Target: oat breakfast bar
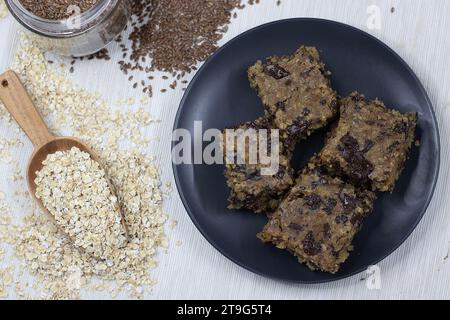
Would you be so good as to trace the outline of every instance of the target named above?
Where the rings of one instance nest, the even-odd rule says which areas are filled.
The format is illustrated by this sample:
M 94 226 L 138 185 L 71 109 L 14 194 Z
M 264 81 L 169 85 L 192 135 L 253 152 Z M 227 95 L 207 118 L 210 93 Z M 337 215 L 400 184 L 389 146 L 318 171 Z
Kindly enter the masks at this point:
M 263 175 L 261 169 L 269 166 L 259 163 L 255 164 L 247 157 L 239 164 L 235 156 L 233 163 L 225 163 L 225 175 L 227 183 L 231 190 L 229 198 L 229 209 L 248 209 L 257 213 L 264 212 L 273 212 L 278 206 L 282 198 L 294 183 L 294 172 L 290 163 L 292 156 L 290 152 L 286 151 L 283 145 L 279 143 L 279 166 L 277 172 L 273 175 Z M 254 121 L 246 123 L 233 129 L 247 130 L 252 129 L 256 130 L 263 129 L 268 130 L 268 137 L 270 137 L 271 122 L 270 118 L 262 117 Z M 233 153 L 238 154 L 237 144 L 232 143 Z M 272 141 L 268 138 L 268 152 L 271 152 Z M 224 130 L 224 141 L 228 140 Z M 248 144 L 246 143 L 247 152 L 248 150 Z
M 275 244 L 278 248 L 288 250 L 298 257 L 300 263 L 304 263 L 311 269 L 332 273 L 336 273 L 339 269 L 341 264 L 346 261 L 352 248 L 352 242 L 354 237 L 361 228 L 363 220 L 372 210 L 375 194 L 370 191 L 360 190 L 338 178 L 333 178 L 325 174 L 311 163 L 302 173 L 293 188 L 270 219 L 264 229 L 258 236 L 262 241 Z
M 363 95 L 354 92 L 350 97 L 343 99 L 341 103 L 341 116 L 338 126 L 332 131 L 324 149 L 320 153 L 320 160 L 331 174 L 349 178 L 352 183 L 358 186 L 366 186 L 376 191 L 392 191 L 402 171 L 414 139 L 417 117 L 416 113 L 403 114 L 397 111 L 387 108 L 380 100 L 367 101 Z
M 273 126 L 281 130 L 281 136 L 291 149 L 299 139 L 307 137 L 313 132 L 328 125 L 338 113 L 338 105 L 336 92 L 331 87 L 329 77 L 330 73 L 325 70 L 325 65 L 321 62 L 319 53 L 315 47 L 301 47 L 291 56 L 280 57 L 274 56 L 263 61 L 259 61 L 253 66 L 249 68 L 248 74 L 251 86 L 256 90 L 269 114 L 274 117 Z

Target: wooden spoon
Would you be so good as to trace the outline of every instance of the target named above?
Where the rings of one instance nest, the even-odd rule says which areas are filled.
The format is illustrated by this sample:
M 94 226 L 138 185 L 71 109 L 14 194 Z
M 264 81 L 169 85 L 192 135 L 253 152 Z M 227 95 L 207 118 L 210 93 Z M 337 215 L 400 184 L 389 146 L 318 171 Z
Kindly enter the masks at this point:
M 27 179 L 29 190 L 41 209 L 56 223 L 56 220 L 50 212 L 46 209 L 41 200 L 36 197 L 36 186 L 35 181 L 37 172 L 43 168 L 43 162 L 49 154 L 52 154 L 58 151 L 67 151 L 75 147 L 91 155 L 91 159 L 99 163 L 99 157 L 86 145 L 78 139 L 71 137 L 57 137 L 51 134 L 48 129 L 42 118 L 15 72 L 8 71 L 0 76 L 0 99 L 13 117 L 29 138 L 34 145 L 35 149 L 28 166 L 27 173 Z M 128 230 L 122 210 L 117 202 L 116 208 L 121 215 L 121 222 L 124 228 L 126 237 L 128 240 Z M 113 195 L 117 196 L 116 189 L 111 181 L 107 179 L 109 187 Z

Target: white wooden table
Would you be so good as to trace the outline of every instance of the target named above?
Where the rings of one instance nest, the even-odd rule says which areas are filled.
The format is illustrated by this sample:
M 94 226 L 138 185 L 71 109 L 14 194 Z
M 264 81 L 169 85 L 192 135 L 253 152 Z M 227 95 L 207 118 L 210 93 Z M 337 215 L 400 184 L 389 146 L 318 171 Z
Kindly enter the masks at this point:
M 450 262 L 445 259 L 450 248 L 450 219 L 448 215 L 450 188 L 447 183 L 449 176 L 450 94 L 450 20 L 448 16 L 450 1 L 437 0 L 282 0 L 282 5 L 277 7 L 274 0 L 262 0 L 260 4 L 239 12 L 239 18 L 233 21 L 222 43 L 255 26 L 278 19 L 294 17 L 317 17 L 335 20 L 355 26 L 376 36 L 389 45 L 409 63 L 424 84 L 435 107 L 442 138 L 442 168 L 435 196 L 425 217 L 408 241 L 392 255 L 380 264 L 382 285 L 380 290 L 368 290 L 365 281 L 361 281 L 363 274 L 335 283 L 320 285 L 295 285 L 269 280 L 253 274 L 237 266 L 218 253 L 200 234 L 190 220 L 176 192 L 166 202 L 166 209 L 171 218 L 179 221 L 178 227 L 169 232 L 171 247 L 168 254 L 159 254 L 160 266 L 152 273 L 158 282 L 148 299 L 359 299 L 450 298 Z M 161 95 L 157 85 L 149 110 L 163 121 L 145 132 L 150 136 L 159 136 L 161 140 L 152 151 L 157 157 L 162 169 L 164 181 L 173 181 L 170 157 L 170 141 L 173 122 L 182 94 L 181 88 Z M 71 77 L 81 85 L 103 93 L 105 99 L 112 102 L 121 97 L 129 97 L 131 90 L 126 78 L 120 72 L 114 62 L 93 61 L 85 64 L 77 64 L 76 72 Z M 0 71 L 4 70 L 11 62 L 18 40 L 16 24 L 9 18 L 0 21 Z M 31 150 L 31 144 L 21 159 L 24 166 Z M 7 127 L 0 122 L 0 136 L 6 135 Z M 183 244 L 179 247 L 175 245 L 175 240 L 182 240 Z M 9 187 L 0 181 L 0 190 Z M 86 298 L 92 297 L 101 298 L 87 294 Z

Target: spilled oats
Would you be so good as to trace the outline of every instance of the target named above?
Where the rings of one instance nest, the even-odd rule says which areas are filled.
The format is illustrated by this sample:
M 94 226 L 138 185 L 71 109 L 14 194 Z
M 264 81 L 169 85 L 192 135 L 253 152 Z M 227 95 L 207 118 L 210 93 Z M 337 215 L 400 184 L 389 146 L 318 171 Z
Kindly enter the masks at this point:
M 9 178 L 22 190 L 13 195 L 6 195 L 5 204 L 21 203 L 25 217 L 19 221 L 15 222 L 9 209 L 0 210 L 0 246 L 5 243 L 10 244 L 19 262 L 16 276 L 26 273 L 33 275 L 34 281 L 29 285 L 18 280 L 8 287 L 20 298 L 72 299 L 81 297 L 83 292 L 92 290 L 105 291 L 112 297 L 123 294 L 136 298 L 142 298 L 155 283 L 149 272 L 157 263 L 155 256 L 159 248 L 166 248 L 169 243 L 163 227 L 167 218 L 163 211 L 163 193 L 161 187 L 160 171 L 151 158 L 142 151 L 149 143 L 141 134 L 141 129 L 156 121 L 142 109 L 125 108 L 113 111 L 99 96 L 77 87 L 56 69 L 47 64 L 44 54 L 30 38 L 22 36 L 13 67 L 20 77 L 38 109 L 45 115 L 48 124 L 55 134 L 65 131 L 84 140 L 101 157 L 102 165 L 115 185 L 129 231 L 129 241 L 125 248 L 115 251 L 107 261 L 102 261 L 76 249 L 66 237 L 60 234 L 54 224 L 43 214 L 33 206 L 30 197 L 26 195 L 26 185 L 23 178 L 24 172 L 11 155 L 15 152 L 21 154 L 28 151 L 19 143 L 4 143 L 2 154 L 10 159 L 8 165 L 13 176 Z M 18 135 L 14 139 L 26 140 L 2 106 L 0 106 L 0 126 L 11 126 Z M 130 140 L 132 147 L 124 149 L 118 147 Z

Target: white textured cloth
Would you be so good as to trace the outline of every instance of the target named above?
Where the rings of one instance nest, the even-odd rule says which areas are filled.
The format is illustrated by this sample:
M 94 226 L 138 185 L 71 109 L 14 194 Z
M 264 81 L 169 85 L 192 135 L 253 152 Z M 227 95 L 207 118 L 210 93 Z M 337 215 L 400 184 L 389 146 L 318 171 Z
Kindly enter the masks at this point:
M 238 19 L 234 19 L 222 43 L 253 27 L 272 21 L 292 17 L 319 17 L 347 23 L 371 33 L 389 45 L 407 61 L 420 78 L 429 94 L 436 111 L 442 138 L 442 166 L 439 181 L 434 198 L 424 219 L 404 245 L 379 265 L 381 269 L 381 290 L 368 290 L 362 274 L 339 282 L 321 285 L 299 285 L 273 281 L 253 274 L 232 263 L 215 250 L 200 234 L 190 220 L 176 192 L 166 202 L 166 212 L 174 219 L 179 221 L 178 227 L 169 232 L 171 247 L 168 254 L 161 253 L 158 258 L 160 265 L 153 273 L 158 282 L 148 299 L 357 299 L 450 298 L 450 261 L 445 260 L 450 248 L 450 219 L 447 215 L 450 202 L 449 173 L 450 97 L 450 74 L 448 68 L 450 61 L 449 19 L 450 1 L 434 0 L 409 0 L 282 0 L 281 6 L 276 6 L 276 0 L 262 0 L 260 5 L 246 7 L 245 11 L 240 11 Z M 152 114 L 162 119 L 162 123 L 151 126 L 146 132 L 150 137 L 160 137 L 160 142 L 154 143 L 152 151 L 162 169 L 164 181 L 172 181 L 170 144 L 171 132 L 176 112 L 183 93 L 180 89 L 162 94 L 158 83 L 154 89 L 155 94 L 148 107 Z M 131 96 L 138 91 L 131 90 L 129 83 L 113 60 L 109 62 L 94 61 L 77 64 L 73 79 L 82 86 L 101 93 L 109 101 Z M 11 62 L 18 41 L 17 26 L 10 16 L 0 22 L 0 72 L 4 71 Z M 0 179 L 0 189 L 13 188 L 8 183 Z M 24 167 L 31 151 L 31 145 L 28 153 L 20 157 Z M 8 128 L 0 124 L 0 135 L 5 136 Z M 94 296 L 87 294 L 83 298 L 102 298 L 102 294 Z M 380 21 L 369 18 L 379 12 Z M 177 240 L 183 241 L 181 246 L 174 245 Z M 117 49 L 113 54 L 120 54 Z M 164 87 L 171 83 L 165 82 Z

